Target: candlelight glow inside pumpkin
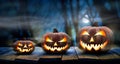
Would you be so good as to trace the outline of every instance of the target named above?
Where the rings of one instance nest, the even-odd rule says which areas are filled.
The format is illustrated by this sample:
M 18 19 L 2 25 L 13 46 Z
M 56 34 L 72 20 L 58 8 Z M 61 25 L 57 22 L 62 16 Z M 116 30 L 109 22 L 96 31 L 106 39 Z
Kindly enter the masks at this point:
M 85 50 L 90 51 L 94 51 L 92 50 L 97 51 L 102 50 L 106 48 L 106 47 L 110 42 L 112 36 L 112 32 L 109 28 L 105 27 L 85 27 L 80 30 L 78 38 L 79 38 L 79 45 Z
M 33 52 L 34 48 L 33 42 L 28 40 L 18 40 L 20 41 L 16 41 L 14 44 L 14 50 L 18 53 L 29 53 Z
M 48 50 L 53 51 L 57 50 L 55 51 L 61 51 L 67 48 L 68 48 L 68 44 L 66 44 L 67 40 L 65 36 L 62 40 L 58 41 L 58 42 L 62 44 L 57 44 L 59 43 L 55 42 L 53 43 L 53 42 L 51 39 L 50 40 L 48 36 L 46 39 L 46 43 L 47 41 L 48 45 L 47 44 L 44 44 L 44 47 Z M 48 43 L 52 43 L 54 44 L 53 45 L 49 45 L 50 44 Z M 61 46 L 60 47 L 60 45 L 61 45 Z
M 44 35 L 43 40 L 42 46 L 44 50 L 48 52 L 57 53 L 65 51 L 70 47 L 70 38 L 67 34 L 60 32 L 55 32 L 53 33 L 48 33 Z

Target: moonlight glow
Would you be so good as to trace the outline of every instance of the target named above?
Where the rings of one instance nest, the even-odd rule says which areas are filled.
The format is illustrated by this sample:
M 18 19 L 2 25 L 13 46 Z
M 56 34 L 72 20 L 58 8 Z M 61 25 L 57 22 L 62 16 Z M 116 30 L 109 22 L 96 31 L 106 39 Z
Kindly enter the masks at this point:
M 89 20 L 85 18 L 84 19 L 83 17 L 82 22 L 87 23 L 89 23 Z

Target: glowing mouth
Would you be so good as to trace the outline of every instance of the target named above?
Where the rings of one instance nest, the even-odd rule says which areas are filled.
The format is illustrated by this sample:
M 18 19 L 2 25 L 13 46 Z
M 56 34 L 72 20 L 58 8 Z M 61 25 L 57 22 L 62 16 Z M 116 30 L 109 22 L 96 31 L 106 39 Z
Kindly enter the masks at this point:
M 56 51 L 54 50 L 59 51 L 61 51 L 66 49 L 67 47 L 68 49 L 68 45 L 67 45 L 63 47 L 53 47 L 46 45 L 44 45 L 44 48 L 51 51 Z
M 29 51 L 33 50 L 33 48 L 27 49 L 22 49 L 18 47 L 17 46 L 17 50 L 19 50 L 21 52 L 31 52 Z
M 90 44 L 84 43 L 84 42 L 80 40 L 80 44 L 82 47 L 83 48 L 89 50 L 87 51 L 91 51 L 93 49 L 96 51 L 100 50 L 98 49 L 103 49 L 107 44 L 108 42 L 107 41 L 102 44 Z

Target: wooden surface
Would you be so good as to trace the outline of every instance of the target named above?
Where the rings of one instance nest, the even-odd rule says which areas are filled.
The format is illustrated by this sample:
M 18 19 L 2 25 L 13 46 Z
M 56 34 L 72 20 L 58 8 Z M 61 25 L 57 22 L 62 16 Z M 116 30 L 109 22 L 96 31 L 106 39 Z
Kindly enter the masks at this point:
M 19 55 L 15 53 L 17 52 L 14 52 L 12 47 L 0 47 L 0 62 L 7 62 L 11 63 L 9 62 L 16 63 L 33 63 L 31 64 L 35 63 L 39 63 L 37 64 L 42 63 L 54 63 L 52 62 L 60 64 L 58 63 L 64 63 L 62 62 L 67 63 L 69 62 L 70 64 L 74 63 L 74 64 L 78 63 L 82 63 L 87 62 L 87 63 L 91 62 L 94 63 L 96 62 L 98 64 L 98 62 L 103 62 L 107 63 L 107 62 L 109 63 L 114 62 L 118 62 L 115 64 L 119 64 L 118 63 L 120 64 L 120 51 L 120 47 L 113 48 L 107 52 L 106 53 L 98 54 L 90 54 L 86 53 L 88 54 L 82 52 L 82 50 L 81 50 L 77 47 L 70 47 L 66 53 L 62 54 L 49 54 L 45 53 L 45 51 L 40 47 L 36 47 L 32 54 L 28 55 Z

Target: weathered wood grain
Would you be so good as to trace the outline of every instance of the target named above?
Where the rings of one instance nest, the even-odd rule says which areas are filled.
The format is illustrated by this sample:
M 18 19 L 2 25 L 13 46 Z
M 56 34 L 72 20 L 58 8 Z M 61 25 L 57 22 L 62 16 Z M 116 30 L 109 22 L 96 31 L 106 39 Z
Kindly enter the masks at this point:
M 110 60 L 120 60 L 120 47 L 117 47 L 113 48 L 107 52 L 102 54 L 89 54 L 83 53 L 83 51 L 77 47 L 70 47 L 66 53 L 62 54 L 49 54 L 44 51 L 41 47 L 35 47 L 35 50 L 33 51 L 34 52 L 28 55 L 24 55 L 16 54 L 16 52 L 12 50 L 14 49 L 11 47 L 0 47 L 0 60 L 11 61 L 18 62 L 22 62 L 20 61 L 25 62 L 29 62 L 30 60 L 32 64 L 32 62 L 35 63 L 39 63 L 44 62 L 42 63 L 49 62 L 47 63 L 52 62 L 57 62 L 55 63 L 61 62 L 65 62 L 63 61 L 67 62 L 70 61 L 68 62 L 72 61 L 73 63 L 75 62 L 90 61 L 102 61 L 104 62 Z
M 14 61 L 17 56 L 15 55 L 0 55 L 0 60 L 5 60 Z
M 14 59 L 21 60 L 29 60 L 34 61 L 38 61 L 40 57 L 36 55 L 20 55 L 18 56 Z

